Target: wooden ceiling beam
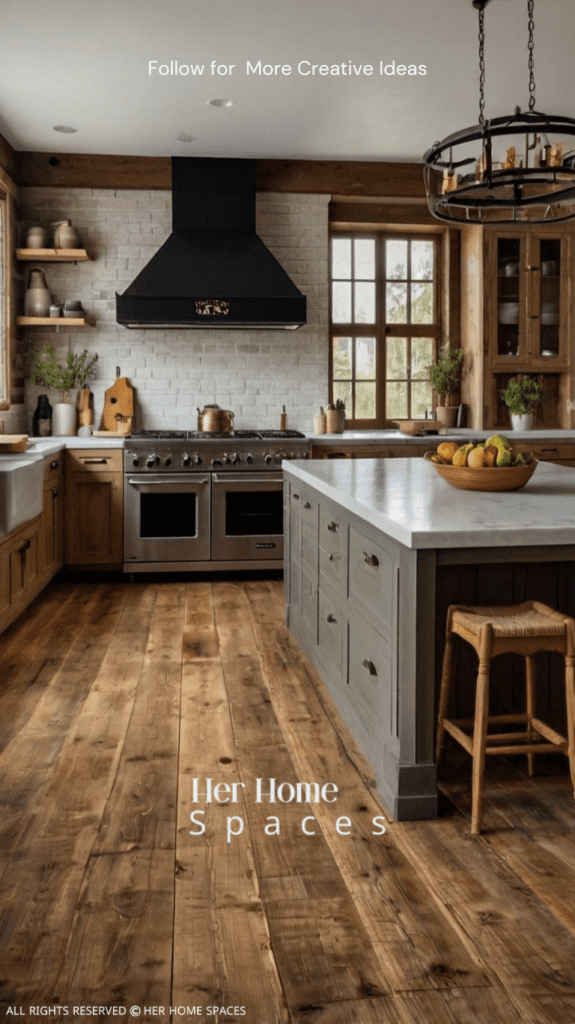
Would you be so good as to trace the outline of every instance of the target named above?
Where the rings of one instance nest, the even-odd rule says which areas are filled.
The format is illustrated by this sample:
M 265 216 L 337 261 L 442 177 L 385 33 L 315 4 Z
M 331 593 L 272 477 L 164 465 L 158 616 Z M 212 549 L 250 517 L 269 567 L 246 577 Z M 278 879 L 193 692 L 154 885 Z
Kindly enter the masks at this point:
M 263 192 L 281 192 L 337 194 L 341 196 L 358 196 L 420 198 L 425 196 L 421 164 L 358 161 L 270 160 L 256 160 L 256 190 Z M 171 189 L 171 158 L 30 152 L 14 153 L 16 161 L 16 179 L 21 186 L 77 187 L 111 189 Z

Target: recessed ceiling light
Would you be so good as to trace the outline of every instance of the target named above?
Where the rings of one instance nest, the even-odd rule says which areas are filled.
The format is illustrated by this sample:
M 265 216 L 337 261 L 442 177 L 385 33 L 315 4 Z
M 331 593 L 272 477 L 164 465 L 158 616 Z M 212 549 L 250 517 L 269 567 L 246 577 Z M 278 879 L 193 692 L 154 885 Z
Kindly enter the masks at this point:
M 57 125 L 53 127 L 54 131 L 61 133 L 69 134 L 74 133 L 78 131 L 78 129 L 70 126 L 64 125 Z
M 228 99 L 222 98 L 217 98 L 206 101 L 207 105 L 210 105 L 221 108 L 228 108 L 234 105 L 234 102 Z
M 188 133 L 184 132 L 180 132 L 174 135 L 175 140 L 181 143 L 191 143 L 195 140 L 194 136 Z

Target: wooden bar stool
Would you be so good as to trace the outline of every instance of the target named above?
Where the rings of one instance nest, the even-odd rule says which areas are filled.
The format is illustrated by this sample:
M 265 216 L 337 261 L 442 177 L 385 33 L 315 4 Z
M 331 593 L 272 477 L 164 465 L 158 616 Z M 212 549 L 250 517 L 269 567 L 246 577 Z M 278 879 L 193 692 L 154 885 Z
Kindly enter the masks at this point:
M 575 790 L 575 621 L 536 600 L 513 606 L 480 607 L 452 605 L 448 610 L 437 732 L 436 759 L 440 760 L 447 731 L 472 757 L 472 811 L 471 834 L 479 834 L 481 830 L 483 805 L 483 777 L 486 754 L 527 754 L 529 775 L 533 774 L 535 754 L 549 751 L 562 752 L 568 756 L 572 783 Z M 565 655 L 566 703 L 568 739 L 535 716 L 535 655 L 541 651 L 557 651 Z M 509 652 L 524 655 L 526 664 L 526 713 L 489 716 L 489 675 L 491 658 Z M 453 661 L 453 632 L 474 646 L 479 658 L 474 719 L 450 719 L 446 718 Z M 489 724 L 525 723 L 525 731 L 488 734 Z M 472 726 L 471 736 L 462 730 Z

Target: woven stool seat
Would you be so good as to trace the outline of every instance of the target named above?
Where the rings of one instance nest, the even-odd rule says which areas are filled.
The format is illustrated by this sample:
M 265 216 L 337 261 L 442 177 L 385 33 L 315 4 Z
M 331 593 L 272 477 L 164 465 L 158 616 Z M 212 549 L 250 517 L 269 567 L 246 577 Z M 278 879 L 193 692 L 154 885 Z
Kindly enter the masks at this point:
M 477 834 L 481 831 L 483 776 L 486 754 L 527 753 L 529 774 L 533 774 L 535 753 L 552 751 L 565 753 L 569 760 L 572 783 L 575 791 L 575 620 L 539 602 L 529 601 L 515 606 L 449 606 L 448 613 L 437 734 L 437 762 L 441 756 L 447 731 L 473 758 L 471 833 Z M 568 736 L 563 736 L 535 716 L 535 655 L 541 651 L 557 651 L 565 656 L 566 704 Z M 526 709 L 524 713 L 489 716 L 489 674 L 491 658 L 504 653 L 516 653 L 525 656 L 526 672 Z M 474 719 L 459 720 L 447 718 L 447 712 L 453 660 L 452 638 L 453 632 L 469 643 L 478 652 L 479 662 Z M 509 724 L 525 724 L 525 730 L 488 734 L 488 726 Z M 470 726 L 473 734 L 463 731 Z

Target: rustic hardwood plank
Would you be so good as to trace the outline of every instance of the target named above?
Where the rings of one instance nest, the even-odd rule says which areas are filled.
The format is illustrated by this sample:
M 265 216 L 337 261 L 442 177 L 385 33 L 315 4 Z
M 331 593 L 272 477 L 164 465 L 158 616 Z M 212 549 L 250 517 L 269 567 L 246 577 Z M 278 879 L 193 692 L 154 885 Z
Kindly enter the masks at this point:
M 27 801 L 14 808 L 13 818 L 8 823 L 9 836 L 2 835 L 0 902 L 3 908 L 1 936 L 4 989 L 22 1003 L 42 1003 L 58 986 L 58 977 L 66 958 L 67 944 L 83 879 L 107 798 L 111 791 L 132 708 L 144 653 L 143 644 L 138 652 L 129 602 L 124 622 L 120 614 L 115 635 L 110 615 L 99 615 L 99 626 L 103 629 L 105 620 L 110 631 L 107 651 L 100 660 L 100 667 L 79 711 L 68 704 L 69 726 L 63 742 L 44 766 L 44 781 L 26 795 Z M 8 787 L 16 776 L 22 790 L 26 785 L 26 762 L 22 763 L 20 750 L 6 750 L 0 759 Z M 24 730 L 30 752 L 35 744 L 44 752 L 40 731 L 33 729 L 34 718 Z M 74 671 L 76 682 L 91 670 L 80 661 Z M 67 680 L 73 690 L 74 678 Z
M 253 651 L 255 642 L 242 592 L 236 585 L 219 583 L 214 585 L 214 603 L 223 664 L 232 716 L 240 777 L 250 791 L 244 794 L 257 867 L 269 923 L 272 945 L 290 1010 L 320 1000 L 336 1001 L 368 996 L 378 996 L 390 991 L 389 979 L 373 948 L 371 937 L 349 895 L 322 833 L 304 834 L 302 824 L 303 817 L 314 818 L 311 804 L 258 802 L 254 793 L 257 778 L 295 785 L 300 779 L 286 750 L 280 728 L 268 695 L 259 660 L 247 651 Z M 266 881 L 296 874 L 303 880 L 307 896 L 296 901 L 282 900 L 271 902 L 266 896 Z M 327 877 L 330 884 L 330 895 L 314 898 L 308 891 L 309 883 L 322 885 Z M 279 835 L 265 830 L 279 826 Z
M 194 803 L 193 779 L 202 780 L 198 795 L 205 790 L 205 779 L 211 778 L 214 785 L 239 783 L 233 731 L 222 666 L 219 658 L 204 658 L 202 645 L 197 642 L 199 632 L 213 635 L 214 625 L 210 588 L 187 587 L 186 600 L 186 624 L 189 629 L 188 641 L 184 646 L 176 866 L 173 1003 L 200 1005 L 204 1011 L 207 1005 L 237 1005 L 245 1007 L 246 1019 L 264 1020 L 274 1024 L 287 1024 L 288 1015 L 273 955 L 249 838 L 244 842 L 227 843 L 225 816 L 234 815 L 246 820 L 245 800 L 238 785 L 238 804 Z M 205 829 L 203 836 L 189 815 L 198 810 L 205 812 L 195 817 Z

